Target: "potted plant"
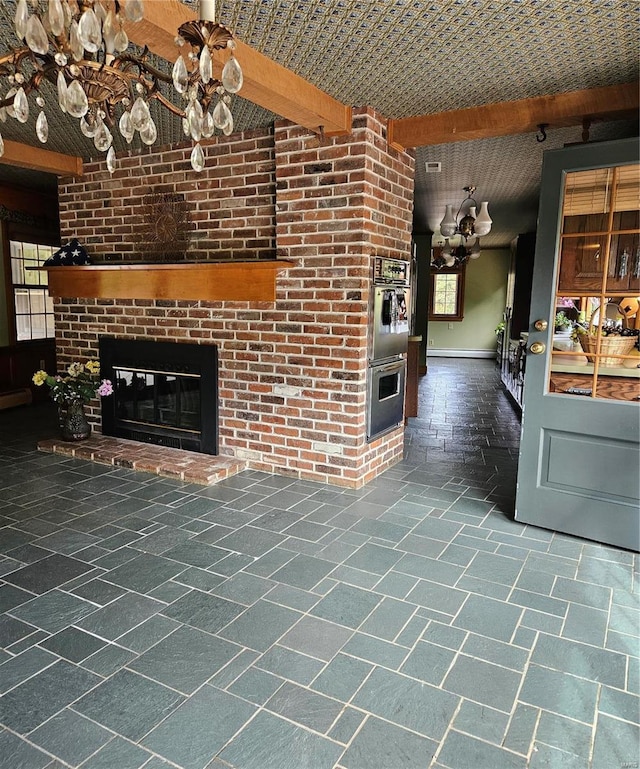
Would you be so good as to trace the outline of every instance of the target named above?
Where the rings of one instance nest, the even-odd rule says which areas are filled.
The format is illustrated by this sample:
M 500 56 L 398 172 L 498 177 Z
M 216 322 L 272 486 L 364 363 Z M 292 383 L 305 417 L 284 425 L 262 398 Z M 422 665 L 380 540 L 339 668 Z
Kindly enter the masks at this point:
M 100 379 L 100 363 L 96 360 L 89 360 L 85 363 L 74 362 L 70 365 L 64 375 L 51 376 L 45 370 L 36 371 L 31 379 L 36 386 L 47 385 L 50 389 L 51 398 L 57 405 L 62 437 L 66 440 L 81 440 L 89 436 L 91 429 L 84 411 L 84 406 L 97 396 L 104 397 L 111 395 L 113 391 L 112 383 L 106 379 Z
M 556 313 L 554 321 L 554 334 L 561 336 L 570 336 L 573 327 L 573 323 L 569 317 L 562 310 Z

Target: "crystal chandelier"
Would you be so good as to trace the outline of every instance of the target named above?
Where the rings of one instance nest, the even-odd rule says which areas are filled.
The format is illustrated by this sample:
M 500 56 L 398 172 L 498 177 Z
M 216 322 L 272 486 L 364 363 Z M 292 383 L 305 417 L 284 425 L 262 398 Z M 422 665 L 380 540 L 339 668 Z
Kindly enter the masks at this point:
M 191 165 L 195 171 L 203 170 L 206 160 L 199 140 L 212 137 L 216 128 L 228 135 L 233 132 L 233 118 L 229 107 L 231 95 L 239 91 L 243 82 L 242 70 L 234 56 L 235 43 L 231 31 L 215 21 L 215 0 L 202 0 L 200 6 L 201 20 L 183 23 L 177 32 L 176 44 L 189 52 L 179 53 L 170 76 L 151 66 L 147 47 L 139 55 L 131 48 L 123 25 L 124 19 L 138 23 L 144 16 L 143 0 L 115 0 L 108 4 L 101 0 L 18 0 L 15 17 L 15 29 L 20 45 L 0 57 L 0 78 L 5 77 L 9 87 L 0 101 L 0 121 L 5 122 L 8 116 L 26 124 L 30 114 L 29 98 L 33 96 L 40 110 L 35 123 L 36 136 L 46 144 L 49 129 L 44 107 L 46 98 L 56 97 L 60 110 L 79 120 L 81 133 L 92 139 L 97 150 L 106 153 L 107 168 L 112 174 L 117 166 L 112 134 L 116 126 L 128 144 L 138 131 L 142 143 L 155 144 L 158 132 L 149 108 L 152 101 L 182 119 L 184 133 L 195 142 L 191 155 Z M 213 73 L 214 50 L 230 49 L 230 55 L 218 80 Z M 180 106 L 174 104 L 161 90 L 162 85 L 171 83 L 185 102 Z M 0 157 L 4 151 L 4 143 L 0 134 Z
M 477 212 L 478 202 L 472 197 L 477 187 L 469 185 L 463 188 L 468 195 L 461 203 L 455 216 L 453 214 L 453 205 L 446 205 L 445 215 L 440 224 L 440 233 L 445 239 L 445 243 L 440 252 L 431 258 L 431 265 L 439 269 L 446 267 L 457 267 L 465 264 L 471 259 L 477 259 L 480 255 L 479 237 L 486 235 L 491 231 L 492 221 L 488 212 L 488 201 L 481 202 L 479 214 Z

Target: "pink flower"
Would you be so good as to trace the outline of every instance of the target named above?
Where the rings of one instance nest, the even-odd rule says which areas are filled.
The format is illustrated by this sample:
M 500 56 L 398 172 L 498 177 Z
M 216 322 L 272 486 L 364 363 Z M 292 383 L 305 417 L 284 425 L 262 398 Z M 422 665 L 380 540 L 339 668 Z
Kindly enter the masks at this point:
M 97 390 L 97 394 L 102 397 L 110 396 L 113 392 L 113 387 L 111 381 L 106 379 L 103 379 L 100 385 Z

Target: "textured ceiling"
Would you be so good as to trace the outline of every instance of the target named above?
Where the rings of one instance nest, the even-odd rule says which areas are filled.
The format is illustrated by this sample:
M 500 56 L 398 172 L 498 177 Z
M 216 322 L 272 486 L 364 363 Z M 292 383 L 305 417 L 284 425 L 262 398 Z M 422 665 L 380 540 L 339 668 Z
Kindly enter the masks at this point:
M 636 24 L 640 3 L 623 0 L 446 0 L 438 3 L 413 0 L 218 0 L 218 17 L 242 40 L 349 105 L 370 105 L 389 117 L 399 118 L 636 80 L 639 48 Z M 492 233 L 482 240 L 485 246 L 505 246 L 516 234 L 535 228 L 542 151 L 581 141 L 581 127 L 549 130 L 547 141 L 539 144 L 533 134 L 417 148 L 415 227 L 420 231 L 437 228 L 446 203 L 460 203 L 465 185 L 475 184 L 478 200 L 487 200 L 494 223 Z M 50 115 L 49 149 L 89 157 L 96 154 L 92 143 L 80 134 L 76 121 L 58 114 L 53 88 L 46 108 Z M 274 115 L 236 96 L 232 109 L 237 129 L 272 123 Z M 594 123 L 589 140 L 601 140 L 637 134 L 637 122 Z M 16 42 L 12 23 L 16 0 L 2 0 L 0 7 L 0 53 Z M 0 166 L 0 182 L 38 187 L 56 184 L 53 179 Z M 24 127 L 11 119 L 0 126 L 3 137 L 36 145 L 33 116 Z M 165 112 L 157 116 L 162 142 L 183 141 L 180 122 Z M 426 174 L 424 161 L 441 161 L 441 174 Z M 116 139 L 116 151 L 126 148 L 122 140 Z

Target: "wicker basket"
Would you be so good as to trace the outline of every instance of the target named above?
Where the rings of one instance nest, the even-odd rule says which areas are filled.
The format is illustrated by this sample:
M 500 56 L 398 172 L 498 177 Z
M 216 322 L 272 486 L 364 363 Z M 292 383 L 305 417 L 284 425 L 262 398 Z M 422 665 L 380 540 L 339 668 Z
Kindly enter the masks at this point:
M 600 344 L 600 366 L 607 367 L 612 367 L 621 366 L 625 360 L 621 356 L 629 354 L 635 345 L 638 337 L 626 337 L 612 336 L 610 337 L 602 337 Z M 582 348 L 585 353 L 595 353 L 597 348 L 597 337 L 592 332 L 590 327 L 589 333 L 579 334 L 579 340 Z
M 637 336 L 624 337 L 618 336 L 603 336 L 600 341 L 600 352 L 599 365 L 605 367 L 611 367 L 622 366 L 625 359 L 621 357 L 629 354 L 636 344 L 638 340 Z M 582 348 L 585 353 L 596 353 L 597 347 L 597 337 L 598 327 L 594 324 L 600 308 L 596 308 L 591 315 L 588 332 L 578 334 L 578 338 Z

